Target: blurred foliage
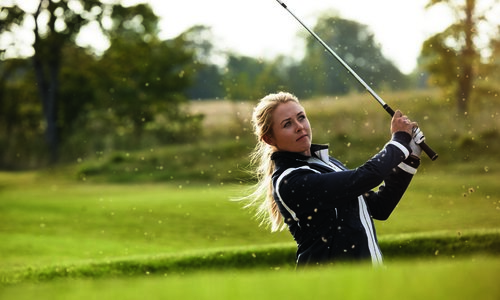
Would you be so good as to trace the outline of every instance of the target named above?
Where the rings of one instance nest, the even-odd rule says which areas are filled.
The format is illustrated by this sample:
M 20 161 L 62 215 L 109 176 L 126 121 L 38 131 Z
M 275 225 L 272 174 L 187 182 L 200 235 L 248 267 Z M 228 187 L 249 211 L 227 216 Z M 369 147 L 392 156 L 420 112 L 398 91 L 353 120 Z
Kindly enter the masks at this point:
M 193 73 L 193 51 L 188 48 L 188 40 L 183 36 L 163 41 L 158 38 L 158 19 L 148 5 L 141 4 L 129 7 L 103 4 L 98 1 L 86 1 L 83 5 L 89 14 L 79 11 L 81 15 L 74 16 L 75 5 L 68 6 L 68 1 L 41 1 L 37 13 L 32 15 L 16 6 L 2 8 L 3 34 L 15 27 L 26 18 L 35 18 L 42 11 L 59 20 L 61 11 L 68 15 L 66 29 L 46 26 L 47 33 L 36 38 L 34 43 L 35 55 L 29 58 L 4 59 L 0 68 L 0 136 L 0 168 L 38 167 L 54 160 L 54 154 L 60 162 L 73 161 L 89 153 L 113 149 L 138 149 L 153 144 L 165 144 L 186 141 L 196 138 L 200 131 L 201 115 L 191 115 L 181 109 L 180 104 L 187 100 L 184 92 L 190 84 Z M 108 24 L 104 32 L 108 37 L 111 46 L 99 57 L 89 48 L 82 48 L 75 44 L 75 37 L 87 23 L 99 20 L 102 24 Z M 69 22 L 81 22 L 69 28 Z
M 367 83 L 373 88 L 385 88 L 402 90 L 408 87 L 408 80 L 395 66 L 393 62 L 383 56 L 380 45 L 376 42 L 373 34 L 367 26 L 350 20 L 346 20 L 336 16 L 322 15 L 313 30 L 340 57 Z M 308 35 L 306 39 L 306 53 L 301 63 L 301 70 L 304 74 L 303 79 L 308 85 L 307 91 L 313 96 L 338 94 L 346 94 L 352 91 L 363 91 L 364 89 L 340 63 L 336 61 L 312 35 Z
M 19 35 L 23 37 L 27 34 L 18 34 L 20 27 L 29 30 L 34 38 L 33 42 L 29 45 L 33 53 L 31 57 L 36 85 L 43 114 L 45 140 L 48 147 L 49 159 L 54 164 L 59 158 L 59 148 L 61 140 L 60 133 L 59 114 L 60 100 L 59 96 L 61 83 L 60 74 L 63 62 L 63 51 L 67 45 L 74 43 L 82 29 L 91 24 L 96 23 L 102 25 L 108 16 L 106 12 L 114 8 L 114 4 L 104 4 L 97 0 L 82 1 L 74 0 L 55 1 L 51 0 L 41 0 L 33 3 L 32 11 L 28 5 L 21 8 L 16 1 L 2 3 L 0 34 L 7 37 L 7 45 L 2 44 L 1 58 L 5 58 L 5 54 L 15 55 L 16 50 L 21 42 L 12 37 Z
M 451 12 L 455 19 L 449 27 L 427 39 L 422 46 L 420 60 L 420 67 L 430 73 L 429 82 L 432 86 L 440 86 L 446 98 L 452 98 L 456 105 L 457 112 L 462 115 L 466 115 L 477 100 L 486 95 L 499 93 L 498 84 L 498 60 L 499 56 L 498 45 L 500 41 L 498 18 L 488 13 L 500 9 L 499 1 L 455 0 L 430 0 L 426 7 L 430 8 L 439 5 L 443 5 Z M 497 79 L 492 81 L 492 76 Z
M 223 75 L 223 84 L 225 88 L 226 98 L 234 100 L 257 99 L 268 93 L 275 92 L 277 88 L 284 86 L 286 81 L 286 75 L 279 71 L 283 66 L 278 59 L 275 63 L 262 61 L 251 57 L 238 56 L 230 55 Z
M 279 55 L 275 60 L 268 60 L 229 54 L 225 65 L 220 75 L 225 94 L 219 96 L 234 100 L 260 99 L 263 95 L 280 90 L 293 90 L 298 97 L 306 97 L 326 95 L 343 95 L 353 91 L 360 91 L 364 89 L 311 35 L 305 36 L 306 44 L 305 55 L 298 62 Z M 376 43 L 373 33 L 369 31 L 368 27 L 357 22 L 326 14 L 319 18 L 313 30 L 343 59 L 373 88 L 383 88 L 389 90 L 401 90 L 409 87 L 411 82 L 410 78 L 401 73 L 393 63 L 383 56 L 380 45 Z

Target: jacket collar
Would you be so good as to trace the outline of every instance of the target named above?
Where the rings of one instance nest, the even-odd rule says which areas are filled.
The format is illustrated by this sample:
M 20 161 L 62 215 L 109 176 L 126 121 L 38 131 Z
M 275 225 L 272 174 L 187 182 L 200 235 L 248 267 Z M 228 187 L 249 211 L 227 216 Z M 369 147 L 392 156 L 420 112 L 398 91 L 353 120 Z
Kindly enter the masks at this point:
M 326 162 L 330 161 L 329 160 L 328 149 L 329 149 L 328 145 L 324 144 L 312 144 L 310 150 L 311 148 L 311 153 L 318 158 Z M 276 151 L 278 152 L 274 152 L 271 156 L 271 160 L 275 160 L 278 158 L 285 157 L 293 159 L 303 160 L 307 160 L 309 157 L 298 153 L 292 152 L 280 151 Z

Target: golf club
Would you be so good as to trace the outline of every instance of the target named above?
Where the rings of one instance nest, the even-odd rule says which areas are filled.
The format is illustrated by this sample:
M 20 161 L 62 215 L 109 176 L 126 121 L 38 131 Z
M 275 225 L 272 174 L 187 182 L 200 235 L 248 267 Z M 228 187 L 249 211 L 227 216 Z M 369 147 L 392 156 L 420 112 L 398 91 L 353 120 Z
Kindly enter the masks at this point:
M 394 115 L 394 111 L 388 104 L 384 102 L 382 98 L 377 95 L 373 90 L 354 70 L 323 41 L 318 35 L 304 24 L 293 12 L 289 10 L 286 4 L 282 1 L 276 0 L 279 4 L 291 14 L 311 35 L 332 55 L 352 76 L 360 83 L 387 112 L 392 116 Z M 433 161 L 438 158 L 438 154 L 431 149 L 424 141 L 419 145 L 422 149 L 429 157 Z

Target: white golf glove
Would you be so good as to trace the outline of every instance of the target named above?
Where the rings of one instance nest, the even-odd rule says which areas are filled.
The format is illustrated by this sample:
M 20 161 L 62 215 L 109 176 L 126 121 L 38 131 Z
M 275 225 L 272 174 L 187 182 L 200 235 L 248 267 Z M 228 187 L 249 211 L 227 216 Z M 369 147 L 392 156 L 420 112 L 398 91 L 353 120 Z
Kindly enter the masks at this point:
M 425 141 L 425 137 L 423 133 L 420 129 L 419 127 L 414 127 L 412 131 L 412 137 L 416 144 L 419 145 L 423 142 Z
M 419 158 L 420 158 L 422 150 L 420 146 L 421 143 L 425 141 L 425 137 L 422 131 L 417 127 L 415 127 L 414 129 L 413 127 L 412 139 L 410 143 L 410 145 L 412 152 L 411 154 Z

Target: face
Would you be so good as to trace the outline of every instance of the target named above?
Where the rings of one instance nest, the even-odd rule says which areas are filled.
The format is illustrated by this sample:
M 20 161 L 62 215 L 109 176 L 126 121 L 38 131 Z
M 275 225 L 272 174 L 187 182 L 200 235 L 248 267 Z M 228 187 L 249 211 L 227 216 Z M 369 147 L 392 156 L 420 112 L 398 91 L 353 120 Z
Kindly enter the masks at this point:
M 290 101 L 285 103 L 279 104 L 273 112 L 272 117 L 272 134 L 265 137 L 265 142 L 275 147 L 280 151 L 296 152 L 307 156 L 311 155 L 310 151 L 312 136 L 311 128 L 303 107 L 300 104 Z

